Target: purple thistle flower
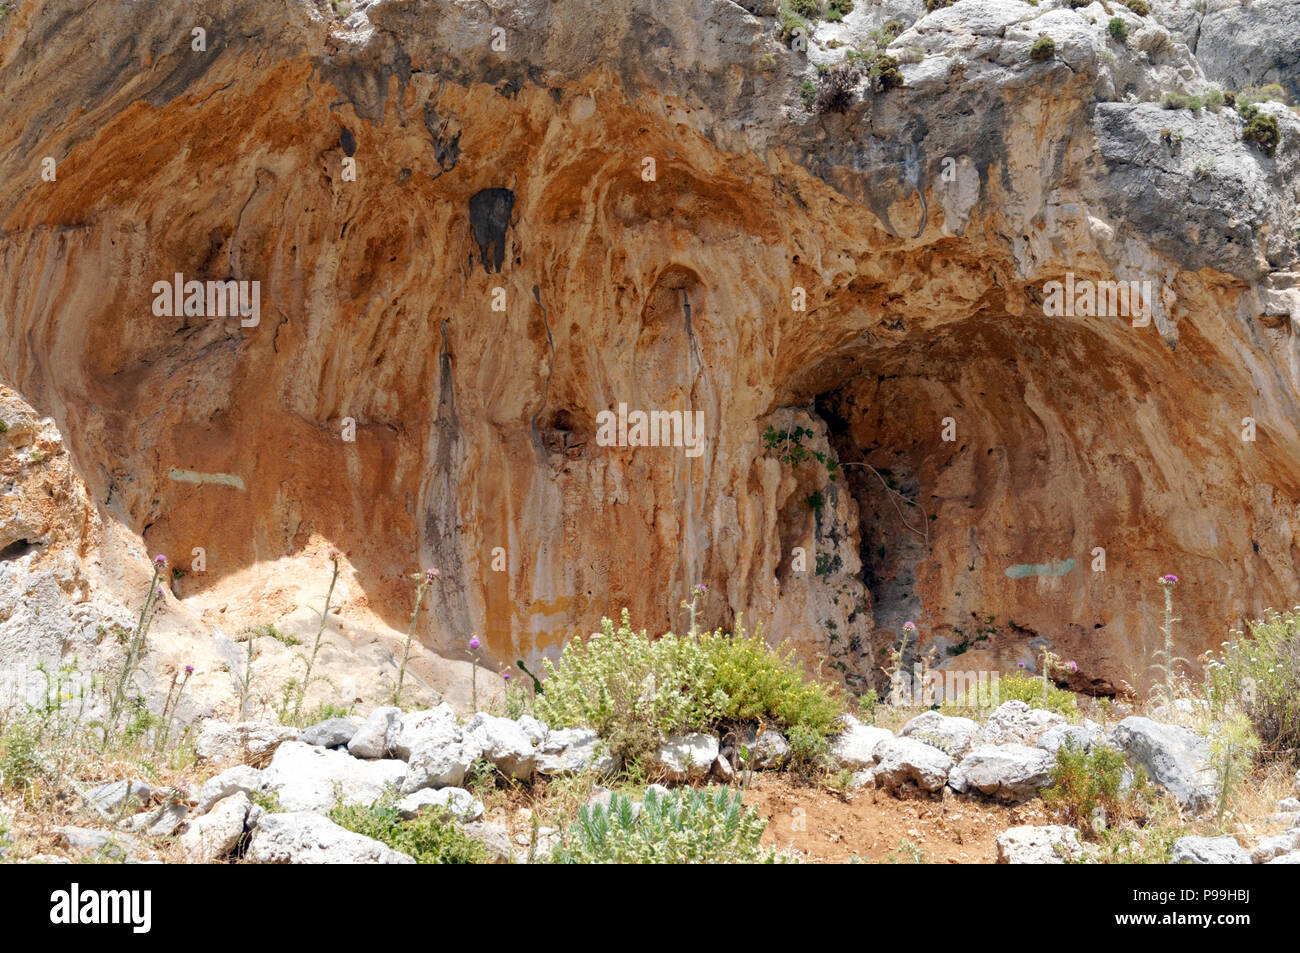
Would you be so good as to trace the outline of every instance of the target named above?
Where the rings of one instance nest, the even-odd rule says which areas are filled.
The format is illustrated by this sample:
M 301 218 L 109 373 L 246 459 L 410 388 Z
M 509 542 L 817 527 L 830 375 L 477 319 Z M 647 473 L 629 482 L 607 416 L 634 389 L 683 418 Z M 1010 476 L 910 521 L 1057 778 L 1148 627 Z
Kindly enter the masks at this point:
M 512 676 L 510 672 L 506 672 L 502 674 L 503 679 L 507 681 L 511 680 Z
M 159 565 L 165 565 L 167 561 L 167 556 L 160 554 L 155 558 L 155 562 Z
M 915 631 L 917 626 L 911 621 L 906 621 L 903 626 L 904 629 L 910 631 Z
M 194 665 L 186 665 L 185 670 L 186 674 L 192 674 L 194 671 Z
M 156 596 L 160 598 L 164 597 L 164 590 L 159 586 L 155 591 Z
M 436 568 L 428 568 L 425 573 L 426 579 L 431 583 L 440 576 L 440 570 Z
M 1162 581 L 1171 584 L 1176 584 L 1179 580 L 1177 576 L 1172 574 L 1167 574 L 1162 577 Z
M 481 644 L 480 640 L 476 637 L 472 637 L 469 643 L 469 647 L 473 650 L 477 650 Z
M 1017 663 L 1017 668 L 1024 669 L 1025 667 L 1025 663 L 1021 662 Z
M 702 594 L 706 593 L 708 591 L 706 586 L 702 584 L 695 584 L 694 589 L 697 593 Z
M 1072 672 L 1076 672 L 1077 674 L 1078 668 L 1078 664 L 1072 660 L 1069 662 L 1069 666 Z

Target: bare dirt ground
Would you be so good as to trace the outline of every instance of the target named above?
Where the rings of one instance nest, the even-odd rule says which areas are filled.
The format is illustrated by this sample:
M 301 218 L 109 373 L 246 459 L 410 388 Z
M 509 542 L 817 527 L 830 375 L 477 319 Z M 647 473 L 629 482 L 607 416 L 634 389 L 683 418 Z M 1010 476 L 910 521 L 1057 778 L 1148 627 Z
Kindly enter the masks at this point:
M 783 775 L 757 775 L 745 798 L 769 820 L 763 845 L 791 851 L 806 862 L 842 863 L 850 861 L 912 863 L 995 863 L 995 839 L 998 834 L 1014 825 L 1052 823 L 1036 802 L 1012 807 L 977 798 L 951 795 L 947 798 L 911 792 L 899 796 L 872 788 L 842 796 Z

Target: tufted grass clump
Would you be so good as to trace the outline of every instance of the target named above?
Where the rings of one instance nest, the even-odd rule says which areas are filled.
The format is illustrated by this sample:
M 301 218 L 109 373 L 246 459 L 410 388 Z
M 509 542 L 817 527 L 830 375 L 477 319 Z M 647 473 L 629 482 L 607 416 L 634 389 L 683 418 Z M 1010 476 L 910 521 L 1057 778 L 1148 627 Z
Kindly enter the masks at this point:
M 1047 36 L 1043 36 L 1036 39 L 1030 48 L 1029 55 L 1030 59 L 1037 62 L 1041 62 L 1052 58 L 1055 54 L 1056 45 L 1053 39 Z
M 1219 717 L 1238 709 L 1245 714 L 1259 740 L 1261 755 L 1300 765 L 1300 606 L 1283 613 L 1269 609 L 1261 619 L 1247 623 L 1248 634 L 1236 629 L 1233 639 L 1223 644 L 1219 653 L 1209 653 L 1206 668 L 1207 691 L 1213 712 Z
M 412 820 L 404 821 L 389 797 L 368 806 L 336 806 L 329 814 L 331 821 L 346 829 L 381 842 L 393 849 L 413 857 L 417 864 L 487 864 L 490 859 L 484 846 L 460 830 L 455 823 L 436 810 L 425 811 Z
M 608 808 L 596 805 L 580 807 L 577 823 L 570 827 L 552 857 L 559 864 L 661 864 L 684 863 L 725 864 L 773 862 L 776 855 L 758 846 L 767 823 L 756 811 L 744 808 L 741 792 L 718 787 L 709 790 L 683 789 L 666 794 L 647 788 L 642 808 L 638 813 L 628 796 L 612 794 Z
M 1244 140 L 1256 143 L 1269 157 L 1273 156 L 1280 141 L 1280 131 L 1278 121 L 1276 116 L 1259 111 L 1258 107 L 1248 103 L 1238 111 L 1246 120 L 1242 135 Z

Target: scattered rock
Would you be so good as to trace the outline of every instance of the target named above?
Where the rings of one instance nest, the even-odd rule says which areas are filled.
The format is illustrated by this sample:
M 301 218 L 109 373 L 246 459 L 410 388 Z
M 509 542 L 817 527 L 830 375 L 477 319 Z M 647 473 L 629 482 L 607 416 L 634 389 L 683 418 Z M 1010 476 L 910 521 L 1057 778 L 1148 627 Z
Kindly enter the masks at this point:
M 154 860 L 154 855 L 135 838 L 127 834 L 107 830 L 64 826 L 55 828 L 55 832 L 60 842 L 72 849 L 96 854 L 103 859 L 119 861 L 147 859 Z
M 349 753 L 358 758 L 369 759 L 377 759 L 386 757 L 392 749 L 400 729 L 400 708 L 389 706 L 374 709 L 349 741 L 347 746 Z
M 192 821 L 178 841 L 189 863 L 215 863 L 221 861 L 234 850 L 244 833 L 247 816 L 252 805 L 247 793 L 240 791 L 217 802 L 207 814 Z
M 275 752 L 282 743 L 296 739 L 298 735 L 296 728 L 249 722 L 235 724 L 209 719 L 203 725 L 195 744 L 195 753 L 198 760 L 222 764 L 243 763 L 261 759 Z
M 1266 863 L 1282 855 L 1293 852 L 1300 851 L 1300 829 L 1265 838 L 1259 843 L 1251 853 L 1251 860 L 1257 864 Z
M 776 770 L 787 762 L 791 753 L 790 745 L 782 733 L 768 726 L 761 735 L 752 727 L 747 727 L 741 734 L 738 744 L 748 750 L 748 767 L 754 770 Z M 733 749 L 729 746 L 726 753 L 730 754 Z
M 443 721 L 427 725 L 416 747 L 411 752 L 406 773 L 400 787 L 401 793 L 408 794 L 427 787 L 459 786 L 464 780 L 470 766 L 480 753 L 477 741 L 466 740 L 454 720 L 450 723 Z
M 507 829 L 501 825 L 480 821 L 472 823 L 464 823 L 456 825 L 463 833 L 481 843 L 487 850 L 494 863 L 512 863 L 515 859 L 512 843 Z
M 1300 812 L 1300 799 L 1294 798 L 1285 798 L 1279 801 L 1278 807 L 1278 811 L 1283 813 Z
M 1167 790 L 1185 807 L 1198 809 L 1212 803 L 1218 791 L 1217 774 L 1210 765 L 1209 747 L 1205 739 L 1189 729 L 1179 726 L 1162 724 L 1141 716 L 1131 716 L 1124 719 L 1112 732 L 1111 741 L 1127 753 L 1129 757 L 1146 769 L 1152 780 Z
M 161 809 L 154 809 L 135 814 L 121 825 L 130 832 L 150 837 L 162 837 L 171 836 L 185 819 L 189 811 L 185 804 L 170 804 Z
M 453 734 L 459 735 L 459 728 L 455 714 L 448 704 L 443 703 L 434 708 L 406 713 L 400 717 L 398 727 L 392 742 L 393 753 L 404 760 L 409 760 L 415 750 L 428 741 L 443 741 Z
M 251 794 L 260 790 L 263 782 L 263 772 L 248 765 L 238 765 L 227 769 L 212 777 L 202 785 L 198 798 L 198 814 L 206 814 L 216 802 L 240 791 Z
M 344 829 L 318 813 L 300 812 L 266 814 L 261 820 L 252 837 L 246 860 L 256 863 L 303 864 L 414 864 L 413 858 L 393 850 L 380 842 Z
M 830 756 L 840 768 L 856 772 L 873 767 L 875 747 L 881 742 L 895 735 L 886 729 L 861 724 L 854 716 L 846 714 L 839 719 L 845 729 L 833 739 L 829 752 Z
M 1066 826 L 1052 825 L 1048 826 L 1020 826 L 1008 829 L 996 837 L 996 862 L 1000 864 L 1064 864 L 1071 860 L 1079 860 L 1083 855 L 1084 851 L 1076 830 Z
M 515 721 L 534 747 L 540 747 L 547 738 L 549 731 L 548 726 L 531 716 L 524 715 Z
M 727 758 L 720 754 L 713 764 L 710 774 L 713 780 L 721 784 L 730 784 L 734 778 L 735 772 Z
M 922 790 L 935 791 L 944 786 L 954 765 L 953 759 L 940 749 L 917 739 L 908 737 L 893 737 L 882 740 L 874 749 L 875 767 L 873 773 L 876 784 L 892 791 L 906 783 L 913 782 Z
M 590 770 L 602 775 L 611 775 L 617 771 L 617 759 L 609 753 L 599 753 L 604 745 L 595 733 L 587 729 L 573 728 L 554 731 L 547 734 L 537 751 L 536 768 L 538 773 L 547 776 L 571 775 Z
M 308 727 L 302 732 L 298 739 L 304 743 L 329 748 L 345 746 L 350 742 L 358 730 L 358 726 L 348 719 L 335 717 Z
M 968 718 L 944 715 L 936 711 L 927 711 L 909 721 L 900 732 L 901 736 L 910 737 L 937 748 L 959 761 L 976 741 L 980 731 L 979 724 Z
M 438 790 L 422 789 L 404 797 L 396 803 L 396 808 L 404 819 L 412 819 L 422 812 L 431 809 L 437 809 L 460 821 L 469 822 L 477 821 L 483 816 L 485 809 L 483 803 L 475 798 L 469 791 L 456 787 L 446 787 Z
M 152 795 L 151 788 L 143 782 L 132 780 L 111 782 L 99 785 L 87 792 L 86 799 L 90 804 L 109 816 L 116 817 L 132 807 L 143 807 Z
M 519 780 L 529 780 L 536 767 L 536 751 L 526 732 L 514 720 L 494 716 L 481 712 L 474 715 L 464 729 L 466 739 L 481 750 L 480 756 L 489 760 L 506 776 Z
M 1251 864 L 1251 857 L 1232 836 L 1209 837 L 1188 836 L 1179 839 L 1173 846 L 1171 862 L 1178 864 Z
M 1021 701 L 1014 700 L 1003 703 L 989 716 L 981 731 L 981 739 L 984 744 L 993 745 L 1016 744 L 1034 747 L 1042 735 L 1050 728 L 1067 725 L 1065 718 L 1059 714 L 1042 709 L 1036 709 Z
M 651 765 L 651 773 L 661 773 L 667 780 L 679 783 L 703 778 L 719 755 L 719 741 L 714 735 L 703 733 L 670 736 L 659 748 Z
M 1042 749 L 1019 744 L 981 745 L 972 750 L 962 761 L 954 773 L 956 777 L 952 787 L 960 792 L 973 788 L 986 795 L 1010 802 L 1020 801 L 1035 795 L 1039 789 L 1051 783 L 1050 771 L 1054 763 L 1053 757 Z
M 1271 860 L 1265 862 L 1266 865 L 1285 864 L 1300 864 L 1300 850 L 1282 855 Z
M 1086 751 L 1090 749 L 1094 740 L 1093 734 L 1086 726 L 1056 725 L 1046 730 L 1038 739 L 1036 746 L 1046 751 L 1054 757 L 1063 746 L 1072 745 L 1080 751 Z
M 281 745 L 263 774 L 262 790 L 278 795 L 280 806 L 287 812 L 329 812 L 340 800 L 344 805 L 369 804 L 379 799 L 388 787 L 397 787 L 407 775 L 407 764 L 397 760 L 363 760 L 351 757 L 346 751 L 320 748 L 291 740 Z

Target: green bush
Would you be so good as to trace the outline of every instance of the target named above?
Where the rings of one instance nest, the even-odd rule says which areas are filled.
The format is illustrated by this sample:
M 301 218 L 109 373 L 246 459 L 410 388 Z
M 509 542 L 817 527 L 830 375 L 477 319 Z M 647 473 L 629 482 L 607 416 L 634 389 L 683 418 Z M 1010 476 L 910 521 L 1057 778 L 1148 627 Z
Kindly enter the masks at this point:
M 702 689 L 708 695 L 720 698 L 720 716 L 732 722 L 775 721 L 788 732 L 797 728 L 823 738 L 834 732 L 836 719 L 843 713 L 843 704 L 827 686 L 809 679 L 803 672 L 787 644 L 773 650 L 758 632 L 749 636 L 742 626 L 734 635 L 718 631 L 701 635 L 700 643 L 710 663 L 711 682 Z
M 543 664 L 545 692 L 535 701 L 539 718 L 553 725 L 590 727 L 609 742 L 611 752 L 626 761 L 644 757 L 656 748 L 662 735 L 705 729 L 717 721 L 728 698 L 712 691 L 713 671 L 711 660 L 696 640 L 667 634 L 655 641 L 644 631 L 637 633 L 631 628 L 629 613 L 625 608 L 617 631 L 609 618 L 602 619 L 602 631 L 586 640 L 574 639 L 565 646 L 558 667 L 548 659 Z
M 635 812 L 631 801 L 623 795 L 612 794 L 609 807 L 583 805 L 577 823 L 570 828 L 552 856 L 557 863 L 578 864 L 608 863 L 623 864 L 723 863 L 729 864 L 773 861 L 773 853 L 758 846 L 767 822 L 754 811 L 743 808 L 741 791 L 731 794 L 721 787 L 708 790 L 684 789 L 664 795 L 647 788 L 642 811 Z
M 1147 0 L 1122 0 L 1123 4 L 1134 13 L 1140 16 L 1146 16 L 1150 14 L 1150 7 Z
M 1113 17 L 1108 24 L 1108 34 L 1119 43 L 1125 43 L 1128 36 L 1128 29 L 1123 19 L 1119 17 Z
M 992 685 L 979 689 L 977 696 L 964 695 L 954 700 L 945 700 L 940 707 L 945 710 L 984 707 L 990 702 L 995 706 L 1010 701 L 1021 701 L 1034 708 L 1041 708 L 1068 716 L 1077 713 L 1077 704 L 1073 694 L 1048 682 L 1046 696 L 1044 700 L 1044 683 L 1041 677 L 1017 672 L 1002 676 L 997 680 L 995 693 Z M 985 695 L 992 695 L 986 703 Z
M 1109 823 L 1138 809 L 1150 792 L 1143 769 L 1139 767 L 1129 787 L 1125 789 L 1122 781 L 1127 760 L 1122 752 L 1100 744 L 1086 752 L 1070 740 L 1058 750 L 1052 773 L 1053 784 L 1041 792 L 1045 806 L 1060 813 L 1069 822 L 1086 831 L 1090 831 L 1092 814 L 1099 807 L 1104 810 Z
M 1209 698 L 1217 715 L 1238 708 L 1245 713 L 1262 745 L 1262 751 L 1300 764 L 1300 606 L 1283 615 L 1270 609 L 1263 619 L 1248 623 L 1249 636 L 1238 630 L 1233 633 L 1235 637 L 1207 660 L 1206 673 Z
M 611 620 L 602 619 L 602 631 L 585 641 L 573 640 L 565 648 L 557 665 L 544 661 L 544 692 L 535 699 L 539 718 L 553 725 L 590 727 L 608 741 L 611 752 L 628 762 L 650 754 L 667 734 L 714 729 L 723 723 L 774 722 L 787 732 L 797 727 L 824 738 L 834 730 L 834 722 L 844 709 L 833 690 L 806 677 L 788 647 L 772 650 L 758 633 L 749 636 L 742 627 L 734 635 L 718 631 L 693 638 L 667 634 L 657 640 L 633 630 L 626 610 L 616 631 Z
M 888 89 L 901 87 L 904 83 L 904 78 L 899 69 L 899 61 L 893 56 L 886 54 L 879 54 L 872 60 L 869 71 L 876 91 L 882 92 Z
M 820 10 L 816 0 L 787 0 L 788 8 L 794 13 L 804 17 L 816 17 L 820 15 Z
M 1243 139 L 1257 143 L 1267 155 L 1273 156 L 1280 141 L 1280 130 L 1276 116 L 1258 111 L 1257 107 L 1251 106 L 1245 108 L 1251 111 L 1243 130 Z M 1242 115 L 1247 115 L 1243 110 Z
M 1055 53 L 1055 41 L 1050 37 L 1044 36 L 1038 38 L 1031 46 L 1029 55 L 1031 60 L 1036 61 L 1044 61 L 1053 57 Z
M 420 864 L 487 864 L 491 860 L 482 844 L 460 831 L 453 822 L 436 811 L 425 811 L 411 821 L 403 821 L 397 809 L 384 799 L 369 806 L 336 806 L 329 814 L 330 819 L 346 829 L 381 842 L 393 849 L 411 856 Z
M 952 6 L 957 0 L 926 0 L 926 8 L 927 12 L 932 12 L 936 10 Z

